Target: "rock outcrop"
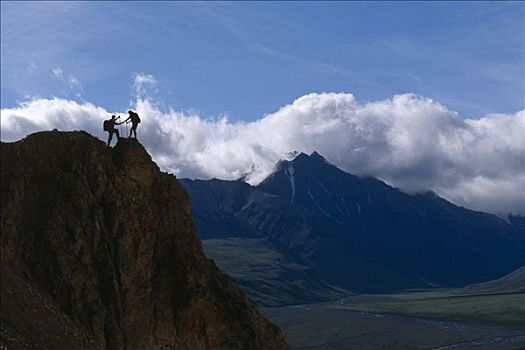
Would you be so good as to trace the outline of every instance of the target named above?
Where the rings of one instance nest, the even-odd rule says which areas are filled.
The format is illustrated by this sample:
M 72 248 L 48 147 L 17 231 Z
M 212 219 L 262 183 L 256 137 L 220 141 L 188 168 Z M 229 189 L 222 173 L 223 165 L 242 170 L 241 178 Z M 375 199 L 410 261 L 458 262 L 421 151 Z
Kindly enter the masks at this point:
M 190 199 L 173 175 L 162 173 L 142 146 L 135 140 L 121 140 L 114 149 L 107 149 L 103 142 L 83 132 L 52 132 L 34 133 L 19 142 L 1 144 L 1 233 L 2 303 L 0 344 L 8 348 L 105 349 L 283 349 L 287 347 L 278 328 L 264 319 L 237 287 L 230 282 L 204 254 L 190 215 Z

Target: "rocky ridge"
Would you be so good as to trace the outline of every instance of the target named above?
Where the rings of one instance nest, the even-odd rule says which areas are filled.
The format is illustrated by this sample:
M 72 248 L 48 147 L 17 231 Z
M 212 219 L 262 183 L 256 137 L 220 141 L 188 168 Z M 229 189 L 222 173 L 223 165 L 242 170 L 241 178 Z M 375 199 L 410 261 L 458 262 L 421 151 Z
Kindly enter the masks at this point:
M 122 139 L 114 149 L 106 149 L 103 142 L 84 132 L 52 132 L 35 133 L 15 143 L 1 143 L 1 232 L 2 302 L 0 344 L 8 348 L 123 349 L 283 349 L 287 347 L 278 328 L 264 319 L 240 290 L 205 257 L 190 214 L 190 199 L 173 175 L 162 173 L 138 141 Z

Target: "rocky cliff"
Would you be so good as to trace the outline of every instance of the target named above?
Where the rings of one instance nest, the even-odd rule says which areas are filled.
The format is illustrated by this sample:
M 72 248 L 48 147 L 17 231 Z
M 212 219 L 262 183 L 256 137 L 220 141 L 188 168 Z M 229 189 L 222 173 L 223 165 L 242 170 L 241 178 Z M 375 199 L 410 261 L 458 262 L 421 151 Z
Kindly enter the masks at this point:
M 229 281 L 203 253 L 190 213 L 190 202 L 187 194 L 173 175 L 162 173 L 141 145 L 134 140 L 121 140 L 114 149 L 106 149 L 103 142 L 83 132 L 52 132 L 34 133 L 19 142 L 1 144 L 1 230 L 2 304 L 0 344 L 8 348 L 95 349 L 285 349 L 286 345 L 278 328 L 264 319 L 240 290 Z

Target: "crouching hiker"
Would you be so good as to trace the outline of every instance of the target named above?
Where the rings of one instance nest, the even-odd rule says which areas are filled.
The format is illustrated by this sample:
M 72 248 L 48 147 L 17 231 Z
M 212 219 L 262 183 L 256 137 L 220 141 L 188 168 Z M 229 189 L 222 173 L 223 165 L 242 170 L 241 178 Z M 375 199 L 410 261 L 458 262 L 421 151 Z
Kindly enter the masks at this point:
M 120 115 L 117 119 L 116 116 L 112 115 L 111 119 L 105 120 L 103 123 L 103 130 L 108 132 L 109 133 L 108 137 L 107 146 L 109 149 L 113 134 L 116 134 L 117 138 L 117 142 L 120 137 L 119 132 L 115 127 L 116 125 L 120 125 L 124 122 L 118 123 L 117 121 L 120 117 Z
M 132 132 L 134 135 L 136 139 L 137 137 L 136 130 L 138 126 L 138 125 L 141 121 L 141 120 L 138 114 L 135 112 L 131 110 L 128 111 L 129 116 L 124 122 L 128 123 L 129 122 L 133 123 L 128 137 L 129 139 L 132 135 Z

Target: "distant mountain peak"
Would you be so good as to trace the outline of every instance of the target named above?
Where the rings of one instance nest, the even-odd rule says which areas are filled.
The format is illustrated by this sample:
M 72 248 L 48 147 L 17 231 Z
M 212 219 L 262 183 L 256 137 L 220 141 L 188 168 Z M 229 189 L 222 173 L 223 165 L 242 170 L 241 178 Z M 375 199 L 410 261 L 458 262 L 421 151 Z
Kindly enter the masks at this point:
M 281 160 L 272 174 L 256 186 L 245 188 L 223 185 L 218 192 L 214 183 L 200 189 L 193 185 L 189 189 L 195 203 L 203 203 L 196 211 L 203 237 L 217 239 L 217 227 L 221 227 L 228 237 L 249 237 L 254 234 L 284 248 L 292 259 L 298 257 L 312 267 L 312 275 L 332 285 L 353 291 L 380 292 L 411 288 L 425 288 L 435 285 L 453 287 L 496 278 L 524 264 L 524 246 L 522 218 L 514 218 L 511 226 L 494 216 L 458 207 L 432 192 L 407 194 L 373 177 L 358 177 L 336 167 L 317 152 L 309 154 L 300 153 L 292 160 Z
M 293 160 L 303 152 L 296 151 L 298 150 L 293 150 L 293 151 L 285 153 L 283 160 L 287 160 L 289 161 Z
M 325 158 L 320 154 L 316 151 L 315 151 L 311 153 L 310 156 L 313 159 L 321 160 L 327 162 Z
M 284 162 L 288 161 L 289 162 L 303 159 L 318 160 L 328 163 L 329 163 L 321 154 L 316 151 L 313 151 L 313 152 L 309 154 L 295 150 L 293 150 L 293 151 L 285 153 L 284 155 L 278 163 Z
M 256 166 L 253 162 L 251 166 L 250 169 L 249 169 L 242 173 L 242 174 L 236 181 L 246 182 L 249 183 L 252 177 L 256 171 Z
M 284 161 L 285 162 L 289 162 L 298 163 L 307 162 L 313 164 L 319 163 L 321 162 L 327 164 L 334 165 L 329 162 L 320 154 L 316 151 L 312 152 L 311 154 L 307 154 L 303 152 L 300 152 L 294 151 L 294 157 L 281 160 L 277 163 L 279 164 Z
M 299 170 L 306 171 L 310 172 L 315 170 L 316 172 L 335 171 L 341 172 L 342 170 L 330 162 L 318 152 L 314 151 L 309 155 L 305 153 L 301 153 L 297 155 L 293 161 L 294 167 Z

